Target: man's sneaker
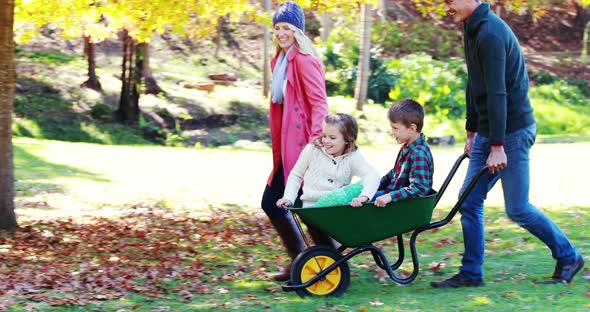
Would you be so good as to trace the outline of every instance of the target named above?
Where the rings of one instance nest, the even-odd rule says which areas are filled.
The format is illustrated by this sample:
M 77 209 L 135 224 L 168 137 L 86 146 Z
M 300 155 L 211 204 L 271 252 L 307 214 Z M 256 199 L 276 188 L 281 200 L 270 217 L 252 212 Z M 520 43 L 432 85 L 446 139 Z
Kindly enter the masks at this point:
M 584 261 L 581 255 L 578 255 L 576 259 L 572 262 L 568 264 L 564 264 L 557 262 L 552 276 L 550 280 L 544 281 L 540 284 L 551 284 L 566 283 L 570 283 L 574 276 L 582 269 L 584 265 Z
M 563 266 L 560 262 L 556 262 L 555 268 L 553 274 L 551 278 L 553 280 L 559 280 L 563 270 Z
M 459 275 L 461 274 L 457 274 L 452 277 L 448 279 L 444 280 L 435 281 L 431 282 L 431 286 L 435 288 L 448 288 L 469 287 L 477 287 L 485 285 L 483 279 L 466 279 Z
M 570 283 L 576 274 L 582 269 L 584 265 L 584 261 L 583 257 L 579 254 L 576 259 L 576 260 L 567 264 L 565 264 L 561 265 L 561 271 L 558 277 L 558 281 L 563 282 Z

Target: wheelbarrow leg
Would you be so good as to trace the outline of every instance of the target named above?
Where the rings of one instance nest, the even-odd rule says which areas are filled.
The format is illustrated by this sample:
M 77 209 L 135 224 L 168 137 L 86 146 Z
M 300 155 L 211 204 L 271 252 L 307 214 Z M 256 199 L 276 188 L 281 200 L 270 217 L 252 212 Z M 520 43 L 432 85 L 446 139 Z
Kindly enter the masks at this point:
M 285 216 L 272 220 L 271 223 L 277 231 L 282 242 L 285 247 L 290 258 L 289 264 L 284 269 L 284 270 L 272 276 L 272 279 L 276 281 L 286 281 L 290 279 L 291 264 L 293 259 L 302 251 L 305 249 L 305 246 L 301 232 L 291 213 L 289 211 Z

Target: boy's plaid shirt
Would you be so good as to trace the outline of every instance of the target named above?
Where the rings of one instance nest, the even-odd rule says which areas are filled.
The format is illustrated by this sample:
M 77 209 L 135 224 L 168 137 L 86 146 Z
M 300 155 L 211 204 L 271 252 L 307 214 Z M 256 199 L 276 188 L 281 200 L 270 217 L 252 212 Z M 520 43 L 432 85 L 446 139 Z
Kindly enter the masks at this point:
M 433 184 L 433 177 L 434 167 L 433 158 L 428 144 L 425 139 L 424 134 L 421 134 L 419 138 L 409 145 L 404 144 L 401 148 L 396 161 L 394 168 L 389 171 L 381 180 L 379 189 L 391 195 L 393 201 L 397 201 L 427 196 L 431 189 Z

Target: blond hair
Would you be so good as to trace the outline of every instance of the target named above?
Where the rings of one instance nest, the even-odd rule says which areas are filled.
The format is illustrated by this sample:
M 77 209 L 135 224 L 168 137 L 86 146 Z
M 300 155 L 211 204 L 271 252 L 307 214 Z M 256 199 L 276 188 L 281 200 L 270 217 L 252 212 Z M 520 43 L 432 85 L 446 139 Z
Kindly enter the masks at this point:
M 320 54 L 313 46 L 311 39 L 305 35 L 303 31 L 290 23 L 286 23 L 289 29 L 294 32 L 295 42 L 299 48 L 300 53 L 311 55 L 320 58 Z M 275 36 L 273 34 L 272 40 L 276 47 L 275 56 L 279 54 L 281 49 Z

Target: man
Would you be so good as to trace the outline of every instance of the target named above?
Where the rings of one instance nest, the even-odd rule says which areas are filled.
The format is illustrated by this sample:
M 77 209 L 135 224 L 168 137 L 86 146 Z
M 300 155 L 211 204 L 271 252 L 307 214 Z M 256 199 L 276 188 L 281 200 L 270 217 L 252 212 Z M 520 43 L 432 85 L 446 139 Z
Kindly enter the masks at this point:
M 466 124 L 467 138 L 464 151 L 470 156 L 468 169 L 461 193 L 481 168 L 487 166 L 488 172 L 481 177 L 461 207 L 461 219 L 465 249 L 459 273 L 449 279 L 431 282 L 431 286 L 441 288 L 471 287 L 484 286 L 482 265 L 484 261 L 484 201 L 489 191 L 498 180 L 502 180 L 506 213 L 511 219 L 541 240 L 551 249 L 553 258 L 557 261 L 550 283 L 570 282 L 584 264 L 583 258 L 559 227 L 541 211 L 529 203 L 529 151 L 536 138 L 536 125 L 528 95 L 529 82 L 522 51 L 516 38 L 508 25 L 492 12 L 489 5 L 478 0 L 445 0 L 445 12 L 450 15 L 455 23 L 464 23 L 464 46 L 468 75 L 466 95 Z

